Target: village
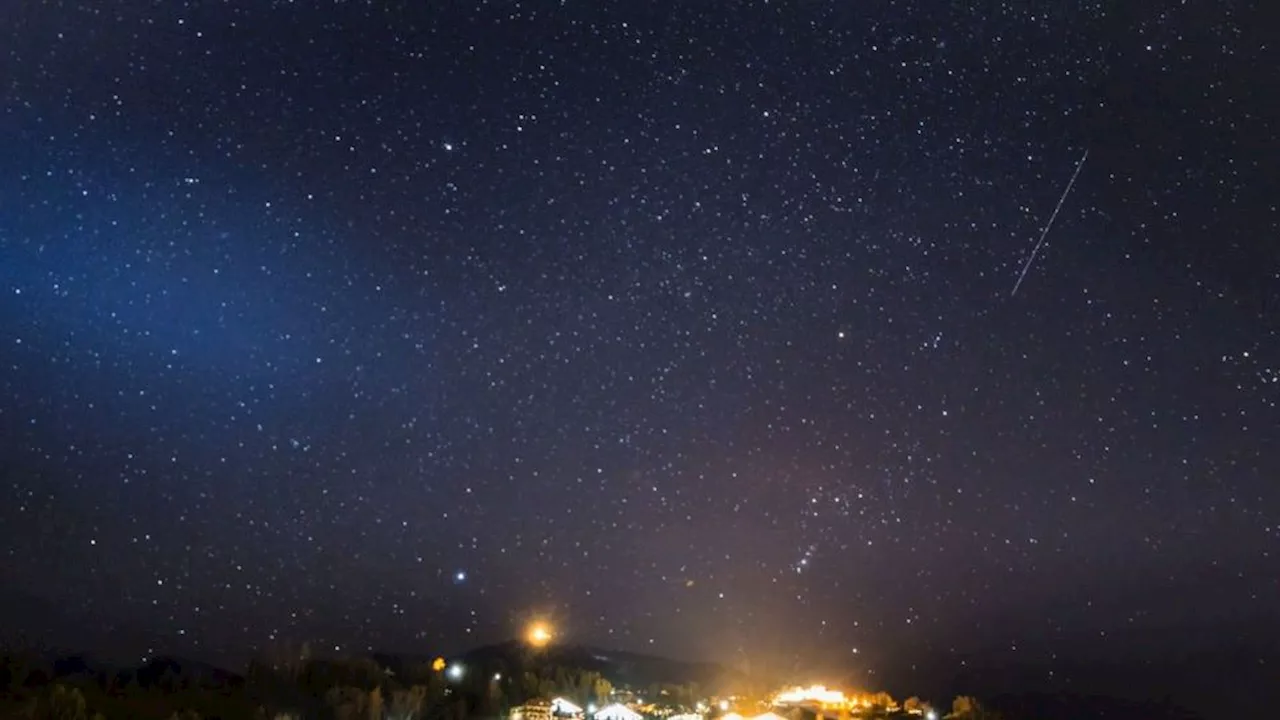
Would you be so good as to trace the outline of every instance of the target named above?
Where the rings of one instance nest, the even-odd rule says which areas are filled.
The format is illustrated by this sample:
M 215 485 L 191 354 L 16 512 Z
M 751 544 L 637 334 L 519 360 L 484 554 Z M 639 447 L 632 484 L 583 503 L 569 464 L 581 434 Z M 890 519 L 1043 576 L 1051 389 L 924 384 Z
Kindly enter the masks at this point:
M 663 697 L 646 699 L 624 691 L 617 694 L 616 701 L 600 707 L 588 702 L 585 706 L 563 697 L 532 700 L 511 709 L 508 714 L 510 720 L 821 720 L 845 720 L 857 717 L 884 717 L 898 715 L 919 717 L 925 720 L 937 720 L 938 714 L 931 706 L 913 697 L 900 704 L 886 693 L 846 693 L 820 685 L 782 689 L 763 701 L 751 701 L 741 697 L 711 698 L 697 703 L 692 711 L 666 702 Z

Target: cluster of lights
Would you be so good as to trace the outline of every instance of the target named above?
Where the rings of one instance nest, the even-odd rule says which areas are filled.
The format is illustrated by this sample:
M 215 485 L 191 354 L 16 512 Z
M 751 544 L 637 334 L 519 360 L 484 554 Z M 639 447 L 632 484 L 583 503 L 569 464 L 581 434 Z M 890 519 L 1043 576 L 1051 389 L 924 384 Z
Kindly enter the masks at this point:
M 813 685 L 806 687 L 795 687 L 778 692 L 772 700 L 775 706 L 818 705 L 824 710 L 841 709 L 855 710 L 861 707 L 871 707 L 877 702 L 891 703 L 890 710 L 897 707 L 891 700 L 879 700 L 886 695 L 851 695 L 820 685 Z M 598 710 L 594 704 L 587 704 L 585 715 L 593 720 L 642 720 L 643 716 L 632 707 L 618 703 L 614 703 Z M 730 700 L 720 699 L 714 704 L 723 713 L 718 720 L 788 720 L 783 716 L 770 711 L 748 717 L 729 710 Z M 574 716 L 583 713 L 583 709 L 565 698 L 556 698 L 549 703 L 552 714 Z M 712 706 L 706 702 L 698 702 L 696 712 L 688 712 L 671 716 L 667 720 L 704 720 Z M 923 713 L 911 711 L 927 720 L 938 720 L 938 714 L 930 709 Z M 494 675 L 494 681 L 501 679 L 499 675 Z M 643 699 L 636 698 L 638 703 L 643 704 Z M 450 671 L 456 666 L 451 664 Z
M 794 687 L 780 691 L 772 698 L 775 706 L 815 705 L 825 708 L 855 708 L 869 705 L 873 701 L 869 697 L 847 696 L 843 692 L 820 685 L 813 685 L 806 687 Z M 641 715 L 630 708 L 620 704 L 609 705 L 597 711 L 594 704 L 589 704 L 585 713 L 596 720 L 640 720 Z M 525 641 L 534 648 L 544 648 L 555 638 L 552 629 L 546 622 L 537 621 L 528 626 L 525 633 Z M 460 682 L 466 675 L 466 667 L 460 662 L 446 663 L 443 658 L 435 658 L 433 669 L 443 672 L 451 682 Z M 735 712 L 728 712 L 729 704 L 728 700 L 720 700 L 717 705 L 723 713 L 720 720 L 786 720 L 774 712 L 766 712 L 747 718 Z M 573 715 L 583 712 L 581 708 L 563 698 L 556 698 L 553 702 L 553 713 Z M 700 713 L 687 713 L 673 717 L 669 720 L 702 720 L 705 716 Z M 926 715 L 926 720 L 937 720 L 936 713 L 929 711 Z M 494 674 L 492 679 L 495 683 L 502 680 L 502 674 Z M 709 708 L 700 702 L 697 710 L 704 711 Z
M 822 685 L 812 685 L 807 687 L 796 687 L 778 692 L 773 699 L 773 705 L 781 706 L 815 705 L 825 709 L 841 709 L 854 710 L 862 708 L 870 708 L 878 702 L 886 702 L 893 706 L 893 700 L 883 693 L 874 695 L 866 694 L 847 695 L 839 690 L 830 689 Z
M 825 710 L 842 709 L 856 710 L 861 707 L 870 707 L 873 702 L 872 696 L 848 696 L 837 690 L 832 690 L 820 685 L 806 687 L 797 687 L 777 693 L 773 701 L 775 705 L 783 706 L 790 705 L 818 705 Z M 733 712 L 727 712 L 720 716 L 720 720 L 787 720 L 782 716 L 773 712 L 767 712 L 749 717 Z M 931 709 L 923 714 L 924 720 L 938 720 L 938 714 Z M 728 706 L 727 700 L 719 703 L 720 710 L 726 710 Z
M 432 667 L 437 672 L 443 671 L 446 676 L 450 681 L 457 682 L 461 681 L 466 675 L 467 669 L 465 665 L 460 662 L 455 661 L 446 665 L 443 658 L 437 658 L 433 663 Z M 500 682 L 503 677 L 501 673 L 494 673 L 492 676 L 492 682 Z
M 544 647 L 550 643 L 554 636 L 551 628 L 546 622 L 534 622 L 526 632 L 526 641 L 532 646 L 539 648 Z M 443 672 L 449 681 L 457 683 L 464 679 L 467 669 L 461 662 L 446 662 L 443 657 L 436 657 L 431 666 L 437 672 Z M 493 682 L 499 682 L 502 678 L 501 673 L 495 673 L 492 677 Z M 580 708 L 575 712 L 581 712 Z
M 828 706 L 841 706 L 851 703 L 842 691 L 829 689 L 821 685 L 814 685 L 807 687 L 797 687 L 779 692 L 774 699 L 774 704 L 791 704 L 818 703 Z

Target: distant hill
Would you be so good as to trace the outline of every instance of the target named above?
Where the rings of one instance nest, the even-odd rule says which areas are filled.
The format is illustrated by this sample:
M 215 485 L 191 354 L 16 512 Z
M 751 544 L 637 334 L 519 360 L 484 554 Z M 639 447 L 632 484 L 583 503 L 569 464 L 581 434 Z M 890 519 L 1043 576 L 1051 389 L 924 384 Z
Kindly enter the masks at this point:
M 1262 624 L 1255 628 L 1234 632 L 1221 628 L 1201 631 L 1184 625 L 1159 631 L 1112 632 L 1106 637 L 1077 637 L 1021 642 L 1017 648 L 992 648 L 982 652 L 928 656 L 922 651 L 909 667 L 886 668 L 885 676 L 896 678 L 904 690 L 938 699 L 963 694 L 1000 701 L 1007 717 L 1161 717 L 1176 716 L 1178 706 L 1209 719 L 1246 717 L 1268 708 L 1280 707 L 1280 682 L 1275 682 L 1280 662 L 1280 638 Z M 1069 709 L 1087 707 L 1105 697 L 1142 706 L 1142 711 L 1118 708 L 1109 711 Z M 1166 715 L 1151 714 L 1154 707 Z
M 1083 695 L 1072 693 L 1029 693 L 1025 694 L 997 696 L 984 702 L 985 706 L 998 712 L 1005 717 L 1017 720 L 1025 718 L 1039 720 L 1076 720 L 1080 718 L 1095 720 L 1201 720 L 1201 716 L 1179 707 L 1170 702 L 1146 702 L 1099 696 Z
M 741 685 L 746 679 L 742 673 L 713 663 L 683 661 L 639 653 L 603 649 L 580 645 L 556 645 L 536 651 L 519 641 L 510 641 L 476 648 L 450 659 L 462 663 L 472 673 L 503 674 L 559 668 L 599 673 L 616 685 L 642 689 L 658 684 L 696 684 L 705 689 L 727 689 Z M 243 676 L 208 663 L 175 656 L 157 656 L 136 667 L 106 662 L 81 654 L 45 653 L 37 662 L 44 666 L 43 672 L 52 679 L 97 678 L 147 687 L 202 688 L 237 687 L 244 683 Z M 405 677 L 416 667 L 428 666 L 434 658 L 427 655 L 375 653 L 370 658 L 380 666 Z
M 156 657 L 137 667 L 126 667 L 102 662 L 82 654 L 75 655 L 53 656 L 35 651 L 5 650 L 5 663 L 18 663 L 10 667 L 0 669 L 0 676 L 6 683 L 13 679 L 7 675 L 20 665 L 23 673 L 21 682 L 39 686 L 48 682 L 87 682 L 104 686 L 112 685 L 119 686 L 130 685 L 142 688 L 169 691 L 195 688 L 210 690 L 233 689 L 244 685 L 244 677 L 203 662 L 170 656 Z
M 485 672 L 507 672 L 544 667 L 561 667 L 597 672 L 617 685 L 643 688 L 658 684 L 684 684 L 695 683 L 705 688 L 715 688 L 739 684 L 746 679 L 741 673 L 714 663 L 680 661 L 657 656 L 578 645 L 553 645 L 536 651 L 518 640 L 473 649 L 457 658 L 466 665 Z
M 242 676 L 203 662 L 169 656 L 155 657 L 135 670 L 122 672 L 121 680 L 131 677 L 139 685 L 143 687 L 219 688 L 241 686 L 244 681 Z

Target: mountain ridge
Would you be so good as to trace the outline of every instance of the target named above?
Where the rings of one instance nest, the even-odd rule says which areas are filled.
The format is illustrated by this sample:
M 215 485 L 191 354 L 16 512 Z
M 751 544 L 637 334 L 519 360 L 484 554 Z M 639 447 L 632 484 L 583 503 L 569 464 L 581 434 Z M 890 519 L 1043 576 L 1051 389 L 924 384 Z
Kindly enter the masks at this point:
M 494 672 L 563 667 L 599 673 L 613 682 L 638 689 L 663 684 L 684 684 L 695 683 L 703 687 L 716 687 L 741 684 L 747 680 L 745 674 L 720 664 L 707 661 L 689 661 L 632 651 L 607 649 L 583 644 L 555 644 L 535 649 L 518 640 L 508 641 L 477 647 L 463 653 L 456 658 L 459 662 Z

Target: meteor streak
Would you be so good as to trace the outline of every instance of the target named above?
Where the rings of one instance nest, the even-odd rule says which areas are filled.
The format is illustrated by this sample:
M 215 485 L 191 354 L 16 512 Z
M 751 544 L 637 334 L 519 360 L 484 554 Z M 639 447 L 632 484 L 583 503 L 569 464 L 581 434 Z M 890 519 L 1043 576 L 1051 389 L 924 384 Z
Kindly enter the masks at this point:
M 1041 234 L 1038 241 L 1024 264 L 1010 296 L 1015 296 L 1027 273 L 1044 243 L 1047 235 L 1073 186 L 1089 154 L 1089 150 L 1087 148 L 1078 162 L 1071 178 Z

